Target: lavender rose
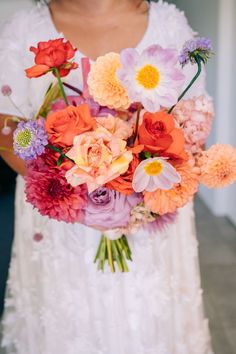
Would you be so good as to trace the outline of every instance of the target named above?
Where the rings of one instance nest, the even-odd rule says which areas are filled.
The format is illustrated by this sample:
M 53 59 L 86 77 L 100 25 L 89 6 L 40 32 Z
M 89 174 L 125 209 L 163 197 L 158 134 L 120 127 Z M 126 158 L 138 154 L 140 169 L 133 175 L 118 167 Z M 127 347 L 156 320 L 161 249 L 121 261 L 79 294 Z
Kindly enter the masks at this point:
M 136 205 L 142 201 L 142 197 L 138 194 L 134 193 L 131 195 L 125 195 L 113 190 L 107 188 L 101 187 L 89 194 L 86 208 L 85 211 L 84 225 L 95 227 L 105 229 L 103 230 L 123 227 L 127 227 L 130 219 L 130 213 L 132 208 Z

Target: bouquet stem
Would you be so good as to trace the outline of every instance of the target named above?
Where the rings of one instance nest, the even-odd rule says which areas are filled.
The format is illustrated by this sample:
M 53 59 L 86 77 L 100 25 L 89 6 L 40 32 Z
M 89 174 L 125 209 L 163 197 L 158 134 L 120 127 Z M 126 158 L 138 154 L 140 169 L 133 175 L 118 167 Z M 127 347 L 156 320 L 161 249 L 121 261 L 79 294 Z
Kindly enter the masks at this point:
M 126 236 L 122 234 L 121 238 L 115 240 L 111 240 L 103 234 L 101 237 L 100 243 L 93 263 L 98 263 L 98 270 L 102 270 L 104 272 L 105 265 L 107 262 L 109 266 L 112 273 L 115 273 L 116 269 L 115 264 L 117 265 L 118 269 L 122 272 L 128 272 L 129 270 L 126 260 L 132 261 L 131 252 Z
M 192 86 L 198 78 L 200 76 L 202 69 L 201 60 L 197 55 L 195 59 L 198 67 L 198 69 L 196 75 L 195 75 L 189 84 L 179 97 L 177 103 L 182 99 Z M 173 105 L 169 110 L 168 113 L 171 114 L 173 110 L 177 104 Z
M 57 68 L 53 68 L 53 72 L 54 72 L 56 77 L 58 81 L 59 86 L 64 100 L 67 107 L 68 105 L 69 107 L 69 105 L 66 94 L 65 93 L 62 81 L 61 82 L 61 78 L 59 72 Z

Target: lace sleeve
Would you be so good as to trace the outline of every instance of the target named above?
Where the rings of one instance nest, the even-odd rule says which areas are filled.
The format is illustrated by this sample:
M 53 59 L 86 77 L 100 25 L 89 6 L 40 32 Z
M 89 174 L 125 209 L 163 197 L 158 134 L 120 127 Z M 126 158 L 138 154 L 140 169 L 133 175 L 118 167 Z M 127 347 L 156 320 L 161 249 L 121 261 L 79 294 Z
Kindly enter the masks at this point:
M 0 36 L 0 88 L 4 85 L 9 85 L 12 91 L 11 98 L 24 114 L 27 118 L 30 114 L 30 106 L 28 100 L 28 81 L 25 75 L 24 68 L 25 70 L 25 62 L 24 53 L 25 55 L 24 40 L 28 34 L 23 30 L 27 27 L 25 15 L 24 17 L 25 11 L 24 11 L 18 13 L 8 20 L 1 29 Z M 22 116 L 14 106 L 10 102 L 9 98 L 3 96 L 0 91 L 0 112 L 4 114 Z

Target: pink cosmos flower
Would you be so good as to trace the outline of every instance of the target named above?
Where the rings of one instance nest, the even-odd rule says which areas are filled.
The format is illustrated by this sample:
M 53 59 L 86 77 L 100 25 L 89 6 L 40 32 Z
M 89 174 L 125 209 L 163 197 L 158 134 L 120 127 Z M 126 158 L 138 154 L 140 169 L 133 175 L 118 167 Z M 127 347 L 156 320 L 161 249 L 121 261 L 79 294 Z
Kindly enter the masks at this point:
M 126 49 L 121 52 L 121 67 L 117 71 L 117 75 L 123 86 L 127 89 L 130 100 L 134 102 L 141 102 L 146 110 L 152 113 L 159 111 L 161 107 L 169 107 L 176 103 L 179 95 L 181 86 L 184 82 L 184 76 L 181 71 L 177 69 L 178 57 L 177 51 L 173 49 L 164 49 L 158 45 L 152 45 L 146 49 L 140 54 L 133 48 Z
M 126 172 L 133 157 L 131 152 L 126 150 L 126 141 L 116 137 L 106 129 L 101 126 L 94 131 L 78 135 L 74 138 L 73 147 L 65 154 L 72 159 L 77 164 L 66 173 L 66 180 L 73 186 L 77 186 L 86 183 L 89 191 L 89 193 L 111 180 Z
M 191 155 L 198 153 L 202 150 L 202 147 L 205 143 L 210 133 L 213 119 L 214 115 L 214 109 L 212 99 L 204 95 L 200 95 L 202 96 L 192 98 L 194 99 L 183 100 L 178 103 L 172 113 L 176 120 L 178 124 L 183 130 L 185 138 L 186 143 L 185 147 Z
M 26 200 L 32 204 L 39 211 L 41 215 L 45 215 L 51 218 L 69 223 L 82 222 L 84 215 L 83 209 L 86 207 L 87 193 L 86 185 L 81 185 L 75 188 L 68 184 L 64 176 L 66 172 L 53 166 L 47 165 L 42 157 L 38 157 L 37 159 L 28 164 L 28 172 L 25 178 L 26 182 L 26 186 L 25 190 L 26 196 Z

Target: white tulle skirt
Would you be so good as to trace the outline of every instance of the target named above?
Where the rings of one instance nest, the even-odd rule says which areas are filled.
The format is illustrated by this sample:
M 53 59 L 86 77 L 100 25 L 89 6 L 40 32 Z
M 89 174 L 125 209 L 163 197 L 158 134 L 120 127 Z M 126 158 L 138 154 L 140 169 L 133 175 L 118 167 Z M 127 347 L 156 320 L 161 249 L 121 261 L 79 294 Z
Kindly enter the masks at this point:
M 109 268 L 103 273 L 98 272 L 93 260 L 99 241 L 99 232 L 81 225 L 70 225 L 53 221 L 41 216 L 24 201 L 24 182 L 20 176 L 17 183 L 15 237 L 5 305 L 3 345 L 7 348 L 7 353 L 28 354 L 212 354 L 207 320 L 204 319 L 198 260 L 198 246 L 195 233 L 193 208 L 191 203 L 180 210 L 176 223 L 170 226 L 167 231 L 154 235 L 141 231 L 128 239 L 133 253 L 133 263 L 129 263 L 130 272 L 126 274 L 111 274 Z

